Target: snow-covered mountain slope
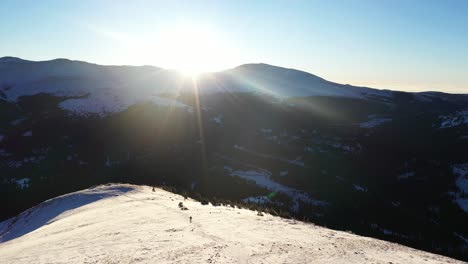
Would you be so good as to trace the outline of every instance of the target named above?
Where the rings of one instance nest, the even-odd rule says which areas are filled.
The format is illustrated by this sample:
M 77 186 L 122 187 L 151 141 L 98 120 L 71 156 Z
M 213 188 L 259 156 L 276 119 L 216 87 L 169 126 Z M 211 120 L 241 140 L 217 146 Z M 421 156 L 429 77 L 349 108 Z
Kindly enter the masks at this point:
M 264 92 L 283 97 L 327 96 L 334 96 L 366 99 L 365 98 L 379 97 L 384 100 L 392 97 L 392 92 L 388 90 L 381 90 L 364 87 L 359 87 L 334 83 L 309 73 L 293 69 L 284 68 L 266 64 L 245 64 L 222 73 L 232 76 L 241 83 L 246 86 L 259 91 Z
M 159 104 L 173 104 L 179 107 L 188 107 L 173 99 L 168 99 L 166 95 L 177 95 L 182 92 L 195 92 L 192 78 L 183 75 L 175 71 L 149 66 L 136 67 L 132 66 L 105 66 L 64 59 L 34 62 L 12 57 L 2 57 L 0 61 L 0 95 L 10 100 L 16 100 L 21 96 L 43 93 L 69 97 L 80 97 L 67 99 L 60 105 L 65 109 L 78 113 L 96 113 L 117 112 L 122 111 L 134 104 L 145 101 L 149 101 Z M 209 94 L 223 92 L 244 92 L 263 93 L 283 98 L 288 97 L 319 96 L 334 96 L 366 99 L 375 98 L 386 100 L 392 97 L 392 92 L 388 91 L 333 83 L 311 74 L 305 72 L 263 64 L 246 64 L 233 69 L 215 73 L 209 73 L 200 75 L 196 83 L 200 94 Z
M 15 101 L 21 96 L 43 93 L 67 97 L 79 97 L 77 98 L 68 98 L 61 103 L 62 108 L 81 114 L 94 113 L 103 114 L 107 112 L 117 112 L 122 111 L 134 104 L 142 102 L 153 102 L 157 104 L 172 105 L 182 107 L 188 107 L 179 102 L 165 98 L 159 95 L 177 92 L 183 81 L 179 73 L 150 66 L 135 67 L 131 66 L 104 66 L 78 61 L 72 61 L 64 59 L 59 59 L 48 61 L 36 62 L 20 60 L 14 60 L 10 57 L 0 58 L 0 92 L 5 95 L 6 99 Z
M 309 224 L 268 215 L 258 216 L 256 212 L 224 206 L 202 205 L 198 202 L 158 189 L 153 192 L 149 186 L 120 185 L 100 186 L 51 199 L 19 215 L 0 224 L 0 263 L 461 263 L 453 259 L 413 249 L 396 244 L 339 231 L 335 231 Z M 181 201 L 188 210 L 181 210 L 178 205 Z

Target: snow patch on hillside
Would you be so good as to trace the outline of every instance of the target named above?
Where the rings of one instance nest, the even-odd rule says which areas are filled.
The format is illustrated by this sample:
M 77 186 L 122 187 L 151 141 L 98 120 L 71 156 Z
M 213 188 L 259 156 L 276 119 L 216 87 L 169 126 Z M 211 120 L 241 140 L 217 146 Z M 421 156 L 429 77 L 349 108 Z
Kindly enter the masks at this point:
M 459 126 L 464 124 L 468 124 L 468 109 L 460 111 L 447 115 L 440 115 L 439 118 L 440 123 L 439 128 L 449 128 Z
M 87 98 L 67 99 L 60 103 L 60 107 L 75 114 L 86 116 L 92 114 L 97 114 L 103 116 L 113 113 L 124 111 L 134 104 L 149 102 L 156 105 L 174 107 L 185 108 L 189 111 L 192 111 L 189 106 L 175 100 L 154 96 L 142 98 L 139 97 L 135 98 L 127 98 L 116 96 L 105 95 L 101 96 L 95 96 Z
M 266 196 L 256 196 L 254 197 L 250 197 L 243 199 L 244 202 L 260 204 L 269 204 L 273 202 Z
M 468 245 L 468 238 L 467 238 L 460 234 L 456 232 L 452 233 L 466 244 Z
M 379 126 L 385 123 L 393 121 L 392 120 L 392 118 L 381 117 L 369 116 L 369 120 L 365 122 L 359 124 L 359 127 L 368 129 L 369 128 L 373 128 L 377 126 Z
M 457 177 L 455 181 L 455 185 L 456 185 L 459 191 L 459 192 L 453 194 L 454 196 L 454 202 L 458 204 L 467 214 L 468 212 L 468 163 L 464 163 L 460 164 L 456 164 L 452 166 L 452 170 L 453 172 Z
M 367 188 L 364 187 L 356 184 L 353 184 L 354 189 L 361 192 L 368 192 Z
M 23 121 L 27 119 L 25 118 L 18 118 L 20 119 L 16 119 L 10 122 L 10 123 L 12 126 L 16 126 L 23 122 Z
M 5 160 L 7 161 L 3 161 L 8 168 L 16 168 L 14 169 L 21 168 L 23 166 L 23 162 L 18 160 Z M 3 156 L 2 154 L 1 156 Z M 9 156 L 8 154 L 7 156 Z
M 223 120 L 224 118 L 222 114 L 220 114 L 216 116 L 211 119 L 220 126 L 223 126 Z
M 193 200 L 158 189 L 153 192 L 150 186 L 108 185 L 93 188 L 69 194 L 52 199 L 26 211 L 16 217 L 0 223 L 0 263 L 194 263 L 391 263 L 463 263 L 453 259 L 413 249 L 393 243 L 328 229 L 309 224 L 269 215 L 259 216 L 253 211 L 222 206 L 203 205 Z M 177 207 L 180 202 L 190 210 L 182 211 Z
M 319 206 L 324 206 L 328 204 L 327 202 L 311 198 L 307 193 L 298 190 L 278 183 L 271 179 L 271 173 L 265 170 L 261 171 L 248 171 L 234 170 L 229 167 L 224 168 L 229 171 L 231 176 L 237 176 L 254 182 L 259 186 L 263 187 L 271 191 L 275 191 L 284 193 L 291 197 L 294 200 L 292 209 L 297 212 L 299 209 L 299 202 L 302 202 Z
M 32 131 L 30 130 L 28 131 L 27 131 L 23 133 L 22 134 L 23 137 L 31 137 L 32 135 Z
M 397 179 L 398 177 L 398 180 L 404 180 L 414 176 L 415 174 L 415 172 L 409 171 L 408 172 L 404 172 L 399 175 L 398 175 Z
M 23 179 L 16 180 L 16 182 L 21 189 L 24 189 L 29 188 L 31 179 L 29 178 L 21 178 Z

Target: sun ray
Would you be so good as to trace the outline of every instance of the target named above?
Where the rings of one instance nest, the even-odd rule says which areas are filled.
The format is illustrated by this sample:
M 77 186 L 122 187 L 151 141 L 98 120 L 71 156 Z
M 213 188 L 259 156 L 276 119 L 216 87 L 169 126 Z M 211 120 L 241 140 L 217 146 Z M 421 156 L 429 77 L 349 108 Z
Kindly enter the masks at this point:
M 201 146 L 200 148 L 201 152 L 202 166 L 202 176 L 205 177 L 207 172 L 206 147 L 205 149 L 205 145 L 206 143 L 205 140 L 204 130 L 203 128 L 202 113 L 200 101 L 200 97 L 198 83 L 196 78 L 192 78 L 192 85 L 195 98 L 195 110 L 200 141 Z

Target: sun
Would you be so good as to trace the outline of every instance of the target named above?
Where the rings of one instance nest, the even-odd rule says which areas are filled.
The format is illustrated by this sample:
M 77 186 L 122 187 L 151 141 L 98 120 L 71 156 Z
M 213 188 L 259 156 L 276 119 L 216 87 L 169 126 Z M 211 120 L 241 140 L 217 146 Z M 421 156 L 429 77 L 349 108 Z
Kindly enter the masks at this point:
M 162 48 L 162 56 L 158 60 L 162 58 L 167 68 L 175 69 L 186 75 L 192 76 L 197 76 L 204 72 L 211 72 L 221 70 L 227 66 L 232 59 L 232 50 L 227 42 L 221 34 L 207 27 L 197 26 L 189 24 L 175 26 L 166 30 L 159 39 L 158 47 Z

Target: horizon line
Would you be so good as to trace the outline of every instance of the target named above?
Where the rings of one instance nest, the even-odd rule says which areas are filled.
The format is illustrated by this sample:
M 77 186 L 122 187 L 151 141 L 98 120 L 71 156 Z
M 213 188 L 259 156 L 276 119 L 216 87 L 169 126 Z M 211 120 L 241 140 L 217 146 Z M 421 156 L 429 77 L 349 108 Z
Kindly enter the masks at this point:
M 405 91 L 396 89 L 388 88 L 379 88 L 367 86 L 358 85 L 354 85 L 349 83 L 341 83 L 329 80 L 314 74 L 305 70 L 298 69 L 294 68 L 290 68 L 262 62 L 251 62 L 249 63 L 245 63 L 232 67 L 224 69 L 217 71 L 202 71 L 199 75 L 220 73 L 242 67 L 248 65 L 264 65 L 272 67 L 279 68 L 287 70 L 292 70 L 305 73 L 332 83 L 349 86 L 368 88 L 378 90 L 385 90 L 395 92 L 414 93 L 412 94 L 421 93 L 438 93 L 456 95 L 468 95 L 468 93 L 454 93 L 442 91 L 433 90 L 415 91 Z M 25 62 L 37 63 L 54 61 L 61 60 L 73 62 L 77 62 L 95 65 L 106 67 L 150 67 L 171 71 L 183 72 L 179 70 L 174 68 L 167 68 L 153 65 L 145 64 L 140 65 L 130 64 L 101 64 L 82 60 L 78 60 L 66 58 L 58 58 L 42 60 L 33 60 L 25 59 L 20 57 L 12 56 L 6 56 L 0 57 L 0 61 L 8 58 L 12 59 L 16 59 Z

